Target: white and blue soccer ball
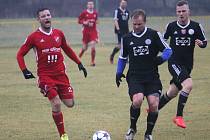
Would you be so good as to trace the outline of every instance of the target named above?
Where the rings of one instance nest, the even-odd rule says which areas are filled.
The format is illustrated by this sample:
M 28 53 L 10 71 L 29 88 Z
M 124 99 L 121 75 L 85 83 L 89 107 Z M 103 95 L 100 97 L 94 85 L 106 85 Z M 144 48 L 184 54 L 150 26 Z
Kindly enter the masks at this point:
M 96 131 L 93 135 L 93 140 L 111 140 L 110 134 L 108 132 L 101 130 L 100 131 Z

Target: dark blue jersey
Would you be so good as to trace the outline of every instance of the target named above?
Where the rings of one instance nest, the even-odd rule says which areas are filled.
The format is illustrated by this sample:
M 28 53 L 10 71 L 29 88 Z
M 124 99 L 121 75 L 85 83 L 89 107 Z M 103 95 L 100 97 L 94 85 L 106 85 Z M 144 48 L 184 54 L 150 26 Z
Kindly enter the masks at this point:
M 206 40 L 203 28 L 200 24 L 194 21 L 190 20 L 189 20 L 188 24 L 184 26 L 181 25 L 176 21 L 169 23 L 166 27 L 166 31 L 164 34 L 164 39 L 168 40 L 170 36 L 170 47 L 172 48 L 173 52 L 173 53 L 170 59 L 169 58 L 169 62 L 176 62 L 177 64 L 186 66 L 186 68 L 192 69 L 193 67 L 193 60 L 195 44 L 195 40 L 198 39 L 202 41 L 206 41 Z
M 129 32 L 129 28 L 128 23 L 130 15 L 129 16 L 129 11 L 127 9 L 123 10 L 120 8 L 119 8 L 115 10 L 114 15 L 114 20 L 117 20 L 119 25 L 120 33 L 121 31 L 122 35 L 127 34 Z M 117 33 L 116 28 L 115 26 L 115 33 Z
M 167 48 L 170 48 L 166 42 L 164 40 L 162 35 L 158 32 L 152 29 L 145 27 L 144 31 L 139 35 L 133 32 L 133 31 L 123 37 L 122 41 L 122 45 L 121 52 L 119 58 L 122 59 L 127 59 L 129 56 L 129 75 L 133 75 L 133 74 L 141 79 L 145 80 L 149 80 L 159 77 L 158 71 L 158 67 L 154 60 L 157 56 L 159 52 L 161 52 Z

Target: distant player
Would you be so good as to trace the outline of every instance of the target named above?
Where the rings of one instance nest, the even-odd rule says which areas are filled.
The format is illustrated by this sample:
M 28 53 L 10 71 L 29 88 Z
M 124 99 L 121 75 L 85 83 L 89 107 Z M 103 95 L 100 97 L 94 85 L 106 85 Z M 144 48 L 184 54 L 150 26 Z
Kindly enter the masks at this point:
M 83 36 L 82 40 L 83 42 L 83 46 L 79 54 L 80 59 L 81 58 L 83 54 L 88 48 L 89 46 L 91 49 L 91 66 L 95 66 L 95 58 L 96 52 L 95 48 L 96 44 L 98 41 L 98 32 L 96 26 L 96 25 L 98 21 L 98 14 L 94 9 L 94 4 L 93 0 L 88 0 L 87 5 L 87 9 L 82 12 L 78 18 L 78 23 L 81 24 L 82 24 L 83 30 L 82 29 Z
M 204 32 L 202 25 L 194 21 L 190 20 L 190 11 L 189 6 L 187 1 L 182 0 L 177 3 L 176 7 L 177 21 L 172 22 L 167 25 L 166 30 L 164 36 L 165 39 L 169 39 L 170 36 L 170 45 L 173 51 L 173 53 L 171 57 L 168 62 L 168 67 L 169 71 L 172 76 L 172 80 L 170 81 L 170 85 L 168 91 L 160 98 L 159 109 L 160 109 L 166 105 L 170 100 L 177 96 L 178 93 L 180 93 L 178 102 L 176 118 L 175 116 L 174 120 L 173 120 L 176 125 L 182 128 L 186 128 L 186 125 L 183 118 L 183 110 L 187 101 L 189 95 L 191 91 L 193 86 L 193 82 L 191 77 L 190 75 L 193 68 L 193 61 L 194 51 L 195 45 L 201 48 L 205 48 L 207 45 L 207 41 L 205 37 Z
M 61 140 L 68 140 L 68 136 L 65 132 L 64 127 L 63 115 L 61 111 L 61 101 L 68 107 L 74 107 L 74 96 L 73 89 L 70 84 L 69 80 L 66 74 L 66 69 L 64 63 L 64 57 L 62 54 L 62 49 L 68 57 L 78 64 L 78 68 L 84 72 L 84 76 L 87 77 L 87 73 L 81 62 L 78 58 L 74 52 L 69 46 L 66 41 L 65 37 L 62 31 L 55 29 L 51 27 L 51 14 L 49 8 L 45 8 L 37 10 L 37 19 L 40 24 L 40 26 L 36 31 L 29 35 L 24 43 L 17 53 L 17 59 L 19 66 L 23 73 L 25 79 L 35 78 L 33 74 L 28 70 L 25 64 L 24 57 L 32 48 L 35 52 L 37 64 L 38 85 L 42 94 L 46 97 L 48 97 L 52 107 L 52 116 L 56 125 L 61 138 Z
M 145 96 L 147 100 L 150 110 L 147 117 L 147 128 L 144 136 L 144 140 L 152 140 L 152 132 L 158 117 L 158 111 L 159 97 L 162 91 L 162 85 L 160 79 L 159 80 L 158 65 L 159 65 L 168 60 L 171 55 L 172 51 L 171 49 L 165 41 L 160 33 L 152 29 L 145 26 L 146 22 L 146 15 L 144 11 L 138 9 L 133 12 L 131 18 L 133 26 L 133 31 L 123 37 L 122 41 L 122 45 L 120 55 L 118 61 L 116 76 L 116 83 L 119 88 L 120 83 L 122 80 L 121 78 L 125 77 L 123 72 L 125 68 L 127 59 L 129 58 L 129 67 L 126 78 L 128 85 L 128 90 L 132 103 L 130 107 L 130 128 L 125 136 L 125 140 L 133 140 L 137 130 L 136 124 L 138 119 L 140 115 L 140 109 Z M 162 55 L 158 56 L 158 52 L 162 52 Z
M 121 39 L 125 34 L 129 33 L 129 26 L 128 24 L 130 15 L 128 10 L 127 7 L 127 0 L 122 0 L 120 1 L 120 5 L 114 12 L 114 28 L 115 26 L 114 30 L 117 38 L 117 44 L 115 48 L 113 50 L 110 56 L 110 63 L 113 64 L 115 54 L 120 50 L 121 46 Z

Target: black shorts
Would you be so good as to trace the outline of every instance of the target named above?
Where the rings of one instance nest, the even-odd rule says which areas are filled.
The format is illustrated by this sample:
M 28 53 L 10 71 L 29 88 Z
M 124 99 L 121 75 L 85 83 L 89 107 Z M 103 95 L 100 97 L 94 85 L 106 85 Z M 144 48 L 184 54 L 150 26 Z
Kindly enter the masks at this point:
M 122 35 L 121 34 L 117 34 L 116 32 L 117 44 L 121 44 Z
M 153 95 L 154 93 L 154 96 L 160 96 L 162 92 L 162 85 L 160 79 L 156 79 L 151 81 L 142 81 L 142 80 L 130 77 L 127 77 L 128 88 L 128 92 L 132 100 L 132 96 L 135 94 L 139 93 L 143 93 L 145 97 L 146 96 Z
M 185 66 L 176 64 L 177 63 L 168 63 L 168 67 L 169 71 L 172 76 L 172 81 L 171 79 L 170 84 L 174 83 L 180 91 L 182 88 L 182 87 L 181 83 L 185 80 L 192 77 L 190 75 L 192 69 L 186 68 Z

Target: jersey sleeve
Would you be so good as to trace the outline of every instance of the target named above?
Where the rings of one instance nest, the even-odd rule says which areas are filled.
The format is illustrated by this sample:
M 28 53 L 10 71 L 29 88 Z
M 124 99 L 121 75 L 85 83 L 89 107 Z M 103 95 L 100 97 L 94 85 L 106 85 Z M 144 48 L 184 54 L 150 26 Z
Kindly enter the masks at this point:
M 168 23 L 165 28 L 165 32 L 163 34 L 163 38 L 166 40 L 168 40 L 170 36 L 170 24 Z
M 197 39 L 200 39 L 202 41 L 207 41 L 204 30 L 203 26 L 200 24 L 199 25 L 197 35 Z
M 161 33 L 160 32 L 156 32 L 157 40 L 156 38 L 157 43 L 156 41 L 158 48 L 159 46 L 159 51 L 163 52 L 162 53 L 160 57 L 161 57 L 163 61 L 165 61 L 169 59 L 172 54 L 172 50 L 169 46 L 165 41 Z
M 81 62 L 71 47 L 67 44 L 64 34 L 61 32 L 62 40 L 62 46 L 61 46 L 63 50 L 68 57 L 75 62 L 75 63 L 80 64 Z
M 26 69 L 26 65 L 24 60 L 24 56 L 28 53 L 33 46 L 32 43 L 33 45 L 33 40 L 31 36 L 28 36 L 25 41 L 24 43 L 20 48 L 17 53 L 16 58 L 19 66 L 21 70 L 22 70 Z
M 78 20 L 78 22 L 79 24 L 83 24 L 84 20 L 84 12 L 83 12 L 79 15 Z
M 117 8 L 114 12 L 114 20 L 118 20 L 118 11 Z
M 123 59 L 127 60 L 128 56 L 128 47 L 126 41 L 127 40 L 123 37 L 121 40 L 121 48 L 119 58 L 121 59 Z
M 161 33 L 160 32 L 156 32 L 156 33 L 155 37 L 156 35 L 155 39 L 156 37 L 156 42 L 159 49 L 159 51 L 163 52 L 164 49 L 171 49 L 169 46 L 165 41 Z

